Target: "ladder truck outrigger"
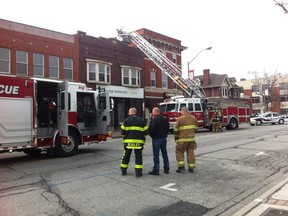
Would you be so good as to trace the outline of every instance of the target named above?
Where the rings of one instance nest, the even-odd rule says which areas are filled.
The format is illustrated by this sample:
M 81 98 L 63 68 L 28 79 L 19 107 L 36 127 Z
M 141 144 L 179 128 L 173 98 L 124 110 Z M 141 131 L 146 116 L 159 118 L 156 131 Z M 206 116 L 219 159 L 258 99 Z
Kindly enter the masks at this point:
M 177 119 L 181 115 L 180 111 L 182 106 L 188 107 L 190 113 L 197 117 L 199 126 L 210 129 L 211 131 L 212 125 L 211 120 L 216 110 L 221 110 L 222 114 L 222 126 L 228 129 L 234 129 L 238 128 L 239 124 L 243 122 L 248 122 L 250 117 L 250 110 L 248 104 L 241 103 L 243 104 L 221 101 L 222 102 L 217 101 L 211 102 L 205 97 L 205 93 L 202 87 L 199 79 L 194 80 L 192 79 L 183 79 L 181 69 L 156 48 L 145 39 L 136 31 L 129 32 L 125 32 L 122 30 L 117 30 L 118 34 L 122 41 L 128 43 L 133 43 L 169 77 L 184 91 L 191 97 L 177 96 L 170 98 L 172 99 L 167 99 L 163 102 L 159 104 L 161 113 L 162 115 L 167 117 L 169 121 L 171 131 L 173 129 Z
M 0 153 L 17 151 L 26 153 L 31 156 L 38 156 L 43 150 L 56 156 L 63 157 L 70 156 L 76 153 L 79 145 L 86 144 L 96 143 L 107 140 L 111 135 L 108 130 L 110 119 L 109 113 L 110 109 L 109 93 L 102 89 L 92 90 L 82 83 L 64 81 L 31 77 L 20 77 L 9 75 L 0 75 Z

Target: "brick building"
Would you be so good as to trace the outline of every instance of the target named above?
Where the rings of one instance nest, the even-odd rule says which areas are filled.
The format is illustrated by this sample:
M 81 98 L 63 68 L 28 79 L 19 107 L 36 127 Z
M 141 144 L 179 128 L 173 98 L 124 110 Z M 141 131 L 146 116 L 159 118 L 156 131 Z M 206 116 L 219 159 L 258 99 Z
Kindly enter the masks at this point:
M 112 124 L 115 130 L 119 128 L 127 116 L 129 108 L 136 107 L 138 111 L 138 116 L 144 117 L 143 102 L 144 104 L 144 55 L 138 48 L 129 46 L 127 43 L 121 42 L 114 38 L 93 37 L 88 35 L 84 32 L 78 31 L 76 37 L 79 42 L 79 48 L 80 52 L 79 59 L 79 78 L 81 82 L 84 82 L 94 89 L 100 87 L 109 92 L 109 95 L 114 105 L 111 117 L 112 117 Z
M 0 32 L 1 36 L 0 45 L 0 73 L 9 75 L 26 76 L 31 76 L 56 79 L 64 79 L 77 81 L 79 80 L 78 59 L 79 54 L 78 51 L 78 44 L 74 36 L 40 28 L 0 19 Z

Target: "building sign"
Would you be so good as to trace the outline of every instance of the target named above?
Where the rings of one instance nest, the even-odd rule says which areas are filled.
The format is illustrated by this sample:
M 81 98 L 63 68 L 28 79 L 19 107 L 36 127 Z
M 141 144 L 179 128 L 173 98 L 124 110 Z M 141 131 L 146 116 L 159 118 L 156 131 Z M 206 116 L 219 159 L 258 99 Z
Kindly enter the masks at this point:
M 144 89 L 142 88 L 131 88 L 119 86 L 104 86 L 104 85 L 100 87 L 103 88 L 105 88 L 105 91 L 109 92 L 109 97 L 127 98 L 135 98 L 144 99 Z

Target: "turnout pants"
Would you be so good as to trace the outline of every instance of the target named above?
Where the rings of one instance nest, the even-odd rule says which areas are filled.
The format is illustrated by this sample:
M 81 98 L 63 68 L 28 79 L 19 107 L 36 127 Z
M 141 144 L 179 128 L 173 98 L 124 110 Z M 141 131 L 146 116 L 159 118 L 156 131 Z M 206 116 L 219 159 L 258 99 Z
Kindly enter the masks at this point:
M 184 167 L 185 165 L 184 156 L 185 152 L 186 152 L 188 167 L 193 169 L 195 166 L 195 159 L 194 150 L 196 149 L 197 145 L 195 141 L 193 142 L 177 143 L 176 146 L 176 158 L 178 165 L 178 167 Z
M 130 157 L 133 150 L 134 150 L 135 156 L 135 170 L 142 170 L 143 166 L 143 160 L 142 155 L 143 145 L 141 149 L 133 149 L 129 148 L 128 150 L 127 146 L 124 145 L 124 153 L 122 157 L 121 164 L 121 168 L 126 169 L 127 169 L 130 161 Z

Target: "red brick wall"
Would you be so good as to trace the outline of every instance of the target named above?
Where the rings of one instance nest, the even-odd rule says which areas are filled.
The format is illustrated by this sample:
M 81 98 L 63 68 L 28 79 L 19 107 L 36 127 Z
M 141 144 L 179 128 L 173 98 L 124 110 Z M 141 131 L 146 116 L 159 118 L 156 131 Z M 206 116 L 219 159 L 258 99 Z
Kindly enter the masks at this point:
M 0 32 L 1 38 L 0 43 L 0 47 L 6 48 L 10 48 L 11 58 L 11 74 L 16 74 L 16 50 L 27 51 L 28 53 L 28 76 L 33 76 L 33 53 L 37 53 L 44 54 L 44 77 L 49 78 L 49 55 L 51 55 L 59 57 L 59 78 L 63 80 L 63 58 L 69 58 L 73 59 L 73 79 L 78 82 L 78 76 L 79 72 L 78 65 L 78 51 L 77 44 L 74 40 L 74 36 L 60 33 L 30 26 L 22 24 L 18 24 L 10 21 L 0 20 Z M 46 37 L 45 38 L 45 33 L 50 36 Z M 9 26 L 13 26 L 15 28 L 9 28 Z M 28 27 L 29 31 L 26 31 Z

